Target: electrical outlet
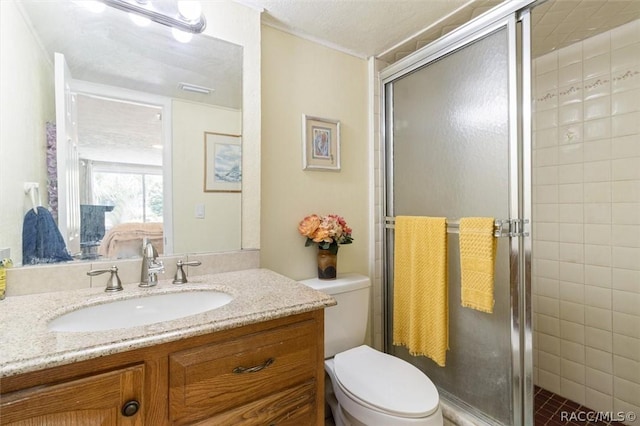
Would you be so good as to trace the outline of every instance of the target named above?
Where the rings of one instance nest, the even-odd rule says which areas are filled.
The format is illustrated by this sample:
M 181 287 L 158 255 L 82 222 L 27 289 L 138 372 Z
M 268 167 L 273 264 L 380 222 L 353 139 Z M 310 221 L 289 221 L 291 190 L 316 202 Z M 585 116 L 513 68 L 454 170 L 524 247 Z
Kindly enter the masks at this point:
M 9 248 L 0 248 L 0 262 L 2 259 L 9 258 L 10 258 L 11 249 Z

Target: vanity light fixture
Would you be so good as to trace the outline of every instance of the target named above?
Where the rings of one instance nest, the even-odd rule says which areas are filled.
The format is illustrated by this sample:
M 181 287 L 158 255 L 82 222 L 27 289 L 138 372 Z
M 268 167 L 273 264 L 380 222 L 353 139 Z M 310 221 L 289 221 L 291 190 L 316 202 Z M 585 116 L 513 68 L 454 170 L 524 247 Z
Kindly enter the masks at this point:
M 210 94 L 214 89 L 209 88 L 202 86 L 195 85 L 190 83 L 178 83 L 178 88 L 184 91 L 195 92 L 195 93 L 206 94 Z
M 193 0 L 100 0 L 105 4 L 123 11 L 132 13 L 189 34 L 200 33 L 206 28 L 206 21 L 204 16 L 201 11 L 200 2 Z

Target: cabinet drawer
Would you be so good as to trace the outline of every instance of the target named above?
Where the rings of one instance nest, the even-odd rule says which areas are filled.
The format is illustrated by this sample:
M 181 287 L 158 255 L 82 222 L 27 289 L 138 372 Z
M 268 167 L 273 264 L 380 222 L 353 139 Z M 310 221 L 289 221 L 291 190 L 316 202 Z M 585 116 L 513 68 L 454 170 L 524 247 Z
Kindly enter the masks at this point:
M 276 393 L 244 405 L 219 414 L 197 423 L 192 426 L 243 426 L 258 425 L 289 426 L 312 425 L 316 423 L 315 390 L 315 380 Z
M 264 331 L 221 343 L 183 351 L 170 355 L 169 363 L 170 407 L 170 419 L 177 424 L 184 424 L 235 408 L 315 378 L 317 363 L 317 346 L 316 325 L 314 321 L 306 321 Z

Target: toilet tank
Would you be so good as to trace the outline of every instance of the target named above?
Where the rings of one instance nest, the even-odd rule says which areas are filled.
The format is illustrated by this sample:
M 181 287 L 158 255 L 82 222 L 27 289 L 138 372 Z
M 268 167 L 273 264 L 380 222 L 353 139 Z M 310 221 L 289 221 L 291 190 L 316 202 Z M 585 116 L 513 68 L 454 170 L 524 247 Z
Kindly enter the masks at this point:
M 325 309 L 325 358 L 329 358 L 340 352 L 359 346 L 364 343 L 369 315 L 370 281 L 368 277 L 357 274 L 339 274 L 335 280 L 321 280 L 316 278 L 304 280 L 299 282 L 314 289 L 328 294 L 336 299 L 337 305 Z

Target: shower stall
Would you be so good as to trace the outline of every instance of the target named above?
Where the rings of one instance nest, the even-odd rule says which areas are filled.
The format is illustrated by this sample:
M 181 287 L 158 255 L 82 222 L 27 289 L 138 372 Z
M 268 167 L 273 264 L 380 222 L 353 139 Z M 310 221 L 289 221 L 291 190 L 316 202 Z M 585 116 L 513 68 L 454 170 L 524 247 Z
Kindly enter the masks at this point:
M 382 71 L 383 174 L 383 307 L 385 351 L 413 363 L 430 377 L 449 406 L 487 424 L 530 425 L 541 422 L 542 402 L 537 393 L 553 394 L 582 406 L 616 415 L 618 411 L 640 413 L 640 178 L 640 8 L 630 2 L 564 2 L 508 1 Z M 396 216 L 434 216 L 447 218 L 449 343 L 445 368 L 427 358 L 410 355 L 406 348 L 393 345 L 394 225 Z M 457 222 L 461 217 L 493 217 L 496 221 L 495 308 L 492 315 L 460 306 L 460 266 Z M 579 25 L 591 25 L 597 16 L 601 26 L 580 31 Z M 633 416 L 622 421 L 637 426 Z

